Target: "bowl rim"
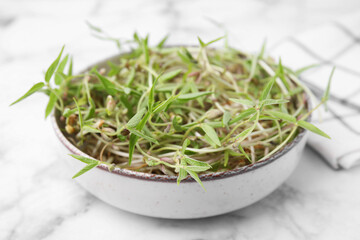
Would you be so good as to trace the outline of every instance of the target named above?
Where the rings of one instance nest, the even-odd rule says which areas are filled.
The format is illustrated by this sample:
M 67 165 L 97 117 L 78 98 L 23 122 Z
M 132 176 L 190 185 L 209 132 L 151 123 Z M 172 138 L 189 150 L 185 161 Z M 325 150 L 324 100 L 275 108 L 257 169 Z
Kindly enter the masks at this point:
M 283 156 L 297 145 L 304 137 L 307 133 L 306 129 L 301 129 L 298 134 L 291 142 L 287 143 L 284 147 L 267 158 L 257 162 L 239 168 L 218 172 L 203 174 L 199 174 L 200 181 L 207 181 L 218 180 L 242 174 L 250 172 L 267 165 L 282 157 Z M 104 164 L 99 164 L 97 168 L 112 174 L 133 178 L 141 180 L 172 183 L 177 183 L 177 176 L 161 175 L 119 168 L 116 168 L 110 171 L 108 166 Z M 51 116 L 51 123 L 56 135 L 60 141 L 71 153 L 96 160 L 98 160 L 82 151 L 70 142 L 62 132 L 58 123 L 55 111 Z M 114 60 L 127 52 L 125 52 L 110 57 L 91 65 L 79 73 L 83 73 L 98 65 L 103 65 L 109 61 Z M 196 182 L 192 177 L 189 176 L 180 182 L 185 183 Z M 308 107 L 310 110 L 311 102 L 306 92 L 304 92 Z M 312 115 L 310 115 L 306 121 L 310 121 Z M 170 47 L 177 47 L 175 46 L 167 46 Z

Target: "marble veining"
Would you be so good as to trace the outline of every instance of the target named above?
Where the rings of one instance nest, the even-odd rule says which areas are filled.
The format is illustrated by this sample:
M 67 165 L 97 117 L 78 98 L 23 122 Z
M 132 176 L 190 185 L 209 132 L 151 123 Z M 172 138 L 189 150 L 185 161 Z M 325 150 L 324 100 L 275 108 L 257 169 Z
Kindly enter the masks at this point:
M 48 121 L 43 120 L 46 98 L 39 94 L 9 109 L 9 103 L 42 78 L 42 72 L 58 52 L 62 44 L 66 44 L 66 50 L 75 56 L 75 70 L 80 70 L 90 64 L 117 53 L 114 44 L 103 42 L 91 36 L 85 22 L 87 20 L 103 28 L 116 37 L 128 37 L 136 30 L 142 34 L 151 33 L 151 42 L 155 43 L 170 32 L 169 44 L 187 44 L 196 43 L 196 35 L 208 40 L 228 32 L 231 44 L 253 51 L 259 48 L 265 37 L 270 47 L 304 30 L 360 12 L 358 0 L 349 0 L 344 3 L 338 0 L 290 1 L 281 0 L 209 1 L 136 0 L 123 2 L 110 0 L 35 1 L 1 0 L 0 5 L 0 110 L 0 240 L 41 239 L 175 239 L 200 240 L 225 239 L 327 239 L 360 239 L 360 169 L 356 168 L 346 171 L 333 171 L 310 148 L 306 149 L 300 164 L 288 181 L 269 196 L 257 203 L 244 209 L 216 217 L 194 220 L 169 220 L 144 217 L 122 211 L 107 205 L 93 197 L 72 180 L 62 159 L 63 153 Z

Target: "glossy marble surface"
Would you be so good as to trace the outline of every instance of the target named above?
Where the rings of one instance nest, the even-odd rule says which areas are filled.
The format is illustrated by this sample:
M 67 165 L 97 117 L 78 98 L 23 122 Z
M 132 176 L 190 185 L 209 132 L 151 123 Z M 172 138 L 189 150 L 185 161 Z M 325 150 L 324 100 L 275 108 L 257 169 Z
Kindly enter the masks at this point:
M 47 98 L 39 94 L 13 107 L 7 107 L 11 102 L 43 77 L 42 73 L 57 54 L 62 44 L 66 44 L 66 50 L 74 55 L 75 70 L 80 70 L 87 65 L 114 54 L 117 50 L 113 43 L 105 43 L 91 36 L 85 23 L 86 19 L 118 37 L 128 37 L 136 30 L 142 34 L 151 33 L 151 42 L 155 42 L 167 33 L 171 33 L 170 43 L 196 43 L 196 35 L 208 40 L 223 34 L 225 29 L 229 32 L 231 44 L 252 51 L 257 50 L 266 37 L 270 47 L 288 36 L 293 36 L 300 32 L 360 12 L 360 2 L 356 0 L 340 1 L 333 0 L 299 1 L 266 0 L 250 1 L 147 1 L 143 0 L 123 1 L 47 1 L 43 0 L 27 1 L 0 0 L 0 191 L 0 239 L 10 240 L 19 239 L 194 239 L 360 239 L 360 168 L 344 171 L 333 171 L 310 148 L 306 149 L 299 166 L 287 182 L 265 199 L 247 208 L 222 216 L 197 220 L 168 220 L 143 217 L 118 210 L 101 202 L 82 189 L 71 178 L 73 172 L 66 171 L 62 150 L 51 128 L 50 121 L 43 118 Z

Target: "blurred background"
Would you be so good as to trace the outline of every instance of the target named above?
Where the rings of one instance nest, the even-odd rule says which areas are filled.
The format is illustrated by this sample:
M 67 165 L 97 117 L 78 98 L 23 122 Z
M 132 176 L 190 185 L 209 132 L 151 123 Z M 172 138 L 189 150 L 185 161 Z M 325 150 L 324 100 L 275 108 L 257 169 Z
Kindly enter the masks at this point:
M 360 6 L 359 0 L 348 0 L 344 1 L 334 0 L 267 0 L 217 1 L 187 0 L 183 1 L 161 0 L 154 1 L 136 0 L 128 1 L 96 0 L 84 1 L 80 0 L 60 1 L 32 0 L 34 1 L 0 0 L 1 61 L 8 61 L 10 57 L 26 56 L 27 54 L 36 55 L 38 60 L 45 60 L 44 64 L 39 62 L 39 69 L 47 65 L 45 56 L 54 56 L 62 45 L 66 44 L 68 52 L 76 56 L 78 64 L 85 64 L 93 62 L 91 56 L 98 56 L 95 60 L 114 54 L 115 46 L 110 43 L 105 43 L 91 36 L 86 21 L 100 27 L 112 36 L 127 39 L 136 31 L 143 35 L 150 34 L 152 42 L 156 42 L 164 36 L 170 34 L 169 43 L 197 43 L 197 35 L 207 40 L 224 35 L 226 30 L 229 34 L 231 44 L 251 50 L 258 50 L 265 38 L 269 42 L 268 46 L 286 37 L 295 35 L 305 30 L 358 13 Z
M 114 43 L 100 40 L 92 36 L 86 21 L 101 28 L 115 38 L 130 39 L 136 30 L 142 36 L 150 33 L 150 44 L 158 41 L 169 33 L 168 44 L 196 44 L 198 35 L 206 42 L 228 33 L 230 44 L 249 52 L 258 51 L 266 38 L 268 49 L 274 48 L 289 38 L 322 26 L 356 17 L 360 22 L 360 0 L 243 0 L 239 1 L 193 0 L 131 0 L 126 1 L 106 0 L 71 0 L 66 1 L 44 0 L 21 1 L 17 0 L 0 0 L 0 171 L 0 239 L 108 239 L 276 239 L 360 239 L 359 226 L 360 196 L 358 188 L 360 183 L 359 168 L 344 172 L 334 171 L 325 164 L 315 152 L 307 148 L 300 165 L 294 174 L 282 187 L 260 202 L 245 209 L 219 217 L 198 220 L 182 221 L 156 219 L 138 216 L 111 207 L 94 198 L 71 180 L 72 173 L 67 172 L 61 160 L 63 153 L 52 131 L 49 120 L 43 120 L 46 97 L 36 93 L 30 100 L 9 108 L 10 103 L 25 92 L 33 84 L 43 78 L 43 73 L 58 53 L 62 45 L 66 45 L 65 52 L 74 55 L 74 71 L 79 71 L 88 65 L 115 54 L 119 51 Z

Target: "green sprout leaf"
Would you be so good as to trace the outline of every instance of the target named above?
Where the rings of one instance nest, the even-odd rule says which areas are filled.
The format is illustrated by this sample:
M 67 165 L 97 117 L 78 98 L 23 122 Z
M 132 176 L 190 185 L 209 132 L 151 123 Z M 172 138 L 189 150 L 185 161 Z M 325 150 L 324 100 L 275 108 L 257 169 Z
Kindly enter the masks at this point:
M 73 74 L 73 59 L 71 56 L 70 61 L 70 62 L 68 70 L 68 76 L 72 76 Z
M 225 36 L 223 36 L 218 38 L 217 38 L 208 42 L 207 44 L 206 42 L 206 46 L 210 46 L 209 45 L 218 41 L 225 38 Z
M 326 138 L 331 139 L 330 136 L 329 136 L 321 130 L 312 124 L 308 122 L 301 120 L 297 122 L 297 125 L 308 130 Z
M 172 96 L 166 100 L 157 105 L 153 110 L 153 113 L 159 113 L 164 110 L 172 103 L 177 99 L 177 96 L 173 96 L 175 95 Z
M 84 123 L 80 107 L 79 107 L 78 103 L 75 98 L 73 99 L 76 105 L 78 113 L 79 119 L 79 123 L 81 131 L 84 125 Z
M 76 159 L 81 161 L 82 162 L 88 164 L 71 178 L 73 178 L 73 179 L 80 176 L 81 175 L 92 169 L 97 166 L 101 164 L 101 162 L 100 161 L 85 157 L 77 155 L 69 154 L 71 156 Z
M 229 151 L 227 150 L 225 150 L 224 155 L 224 166 L 225 168 L 228 164 L 229 158 Z
M 95 73 L 98 78 L 104 87 L 107 93 L 114 96 L 115 94 L 116 96 L 116 92 L 117 92 L 115 88 L 115 84 L 110 81 L 110 80 L 100 74 L 96 71 Z
M 141 121 L 143 116 L 147 110 L 145 109 L 147 108 L 143 108 L 135 114 L 128 122 L 126 125 L 128 128 L 135 128 L 140 122 Z
M 142 47 L 145 58 L 145 62 L 148 66 L 149 62 L 149 58 L 150 59 L 149 55 L 148 42 L 148 37 L 149 37 L 147 34 L 146 38 L 141 41 L 142 43 Z
M 198 176 L 196 172 L 190 170 L 186 170 L 190 175 L 193 179 L 197 181 L 205 191 L 206 191 L 206 190 L 203 184 Z
M 191 165 L 186 167 L 192 167 L 194 166 L 201 167 L 202 170 L 192 170 L 193 171 L 205 171 L 211 168 L 211 165 L 205 162 L 199 161 L 189 157 L 185 157 L 185 162 L 189 165 Z M 188 168 L 189 169 L 191 170 L 192 169 Z
M 231 113 L 229 111 L 225 111 L 223 115 L 222 121 L 223 125 L 224 126 L 228 127 L 229 122 L 231 118 Z
M 150 112 L 152 112 L 154 103 L 155 101 L 154 97 L 155 95 L 155 87 L 158 80 L 160 76 L 156 78 L 154 82 L 153 82 L 151 87 L 150 89 L 148 103 L 148 108 Z
M 217 148 L 218 146 L 209 136 L 205 134 L 204 137 L 205 142 L 206 142 L 213 148 Z
M 181 168 L 179 168 L 179 171 L 177 180 L 177 184 L 179 185 L 181 181 L 185 179 L 186 178 L 188 174 L 184 168 L 186 165 L 186 163 L 184 159 L 181 159 L 181 166 L 184 166 Z
M 67 75 L 66 75 L 63 73 L 59 72 L 55 72 L 55 83 L 56 85 L 60 85 L 66 78 L 67 80 Z
M 202 41 L 200 37 L 198 37 L 198 41 L 199 41 L 201 47 L 206 47 L 206 44 Z
M 128 165 L 131 165 L 131 163 L 133 155 L 135 148 L 135 146 L 138 140 L 138 138 L 140 137 L 133 133 L 130 134 L 129 147 L 129 156 Z M 136 129 L 140 131 L 143 129 L 149 118 L 151 113 L 148 111 L 136 127 Z
M 159 82 L 163 83 L 164 82 L 168 81 L 174 78 L 182 72 L 182 69 L 178 69 L 170 72 L 165 73 L 161 76 L 159 78 Z
M 21 97 L 9 105 L 11 106 L 15 104 L 28 97 L 34 93 L 42 89 L 45 85 L 43 82 L 38 82 L 40 83 L 37 83 L 30 88 L 30 90 L 29 90 Z
M 177 51 L 177 55 L 179 56 L 182 61 L 188 65 L 193 66 L 191 65 L 197 64 L 197 60 L 195 60 L 189 51 L 185 48 L 181 48 L 181 49 Z
M 185 154 L 186 149 L 190 144 L 190 140 L 187 138 L 186 138 L 183 143 L 182 146 L 182 152 L 181 150 L 182 154 Z
M 204 123 L 200 125 L 203 130 L 206 134 L 217 146 L 221 146 L 221 144 L 217 134 L 213 127 L 212 127 L 208 124 Z
M 294 72 L 296 76 L 298 76 L 302 74 L 304 72 L 312 68 L 317 67 L 320 65 L 318 64 L 313 64 L 311 65 L 310 65 L 303 67 L 299 69 Z
M 288 103 L 289 101 L 290 100 L 282 99 L 266 99 L 262 101 L 261 100 L 260 105 L 264 105 L 263 106 L 269 105 L 274 105 Z
M 66 116 L 66 118 L 75 113 L 78 111 L 77 108 L 72 109 L 66 108 L 65 108 L 62 114 L 65 118 Z
M 286 80 L 284 72 L 284 69 L 281 62 L 281 57 L 279 60 L 278 69 L 278 73 L 279 77 L 286 88 L 288 91 L 290 88 L 290 86 L 288 81 Z
M 69 155 L 78 160 L 82 162 L 88 164 L 92 164 L 97 163 L 100 161 L 90 158 L 84 157 L 79 155 L 69 154 Z
M 240 151 L 248 160 L 249 161 L 251 162 L 250 158 L 241 145 L 240 143 L 238 146 L 238 148 Z
M 229 123 L 229 125 L 230 125 L 237 122 L 242 120 L 252 115 L 257 112 L 256 109 L 252 108 L 250 108 L 248 109 L 243 111 L 239 114 L 235 116 L 236 117 L 232 119 Z
M 239 134 L 235 137 L 236 142 L 241 142 L 245 139 L 252 133 L 256 126 L 256 124 L 255 122 L 252 126 L 246 129 Z
M 296 118 L 293 116 L 289 114 L 278 111 L 271 110 L 273 111 L 266 111 L 266 113 L 270 114 L 270 115 L 282 120 L 293 123 L 296 123 Z
M 54 81 L 55 79 L 55 84 L 59 86 L 66 77 L 63 73 L 65 67 L 67 63 L 68 59 L 69 56 L 67 54 L 65 57 L 60 63 L 56 71 Z
M 177 180 L 177 184 L 179 185 L 181 181 L 185 179 L 186 178 L 188 174 L 186 170 L 182 168 L 180 168 L 179 171 Z
M 179 116 L 175 116 L 172 121 L 172 125 L 176 131 L 180 132 L 183 131 L 183 127 L 179 124 L 179 121 L 181 121 L 181 117 Z
M 260 53 L 259 53 L 257 57 L 258 59 L 262 59 L 263 58 L 266 51 L 266 42 L 267 44 L 266 40 L 267 39 L 265 39 L 261 47 Z
M 58 56 L 50 66 L 46 72 L 45 75 L 45 80 L 48 84 L 55 71 L 58 66 L 61 56 L 65 46 L 63 46 L 59 55 Z
M 224 36 L 217 38 L 208 42 L 209 43 L 204 43 L 200 38 L 199 36 L 198 39 L 198 40 L 201 46 L 202 47 L 206 47 L 213 43 L 214 43 L 226 37 Z
M 137 135 L 133 134 L 130 135 L 129 146 L 129 156 L 128 165 L 130 166 L 131 164 L 133 155 L 135 148 L 136 143 L 139 137 Z
M 100 164 L 100 162 L 98 162 L 91 164 L 87 165 L 72 177 L 73 179 L 76 178 L 92 169 Z
M 88 133 L 101 133 L 101 132 L 100 130 L 88 125 L 84 125 L 83 128 L 83 133 L 84 135 Z
M 85 117 L 85 121 L 86 120 L 93 118 L 95 115 L 95 109 L 96 107 L 94 102 L 92 98 L 90 96 L 88 99 L 89 106 L 90 106 L 87 113 Z
M 160 49 L 163 48 L 163 47 L 165 43 L 169 37 L 169 35 L 166 35 L 157 45 L 156 47 Z
M 129 131 L 139 137 L 147 140 L 150 142 L 157 144 L 159 144 L 159 142 L 155 139 L 150 136 L 147 135 L 138 130 L 132 128 L 128 128 Z
M 207 166 L 186 166 L 185 169 L 188 170 L 195 172 L 203 172 L 209 169 L 209 167 Z
M 276 79 L 276 76 L 272 77 L 266 85 L 262 93 L 261 94 L 260 98 L 259 100 L 261 101 L 267 99 L 274 84 Z
M 57 98 L 56 94 L 53 92 L 51 92 L 49 99 L 49 101 L 46 108 L 45 113 L 45 118 L 49 117 L 48 116 L 52 111 L 55 105 Z
M 128 87 L 132 85 L 130 84 L 132 84 L 134 80 L 136 75 L 135 69 L 133 66 L 130 70 L 130 72 L 127 78 L 125 86 L 126 85 Z

